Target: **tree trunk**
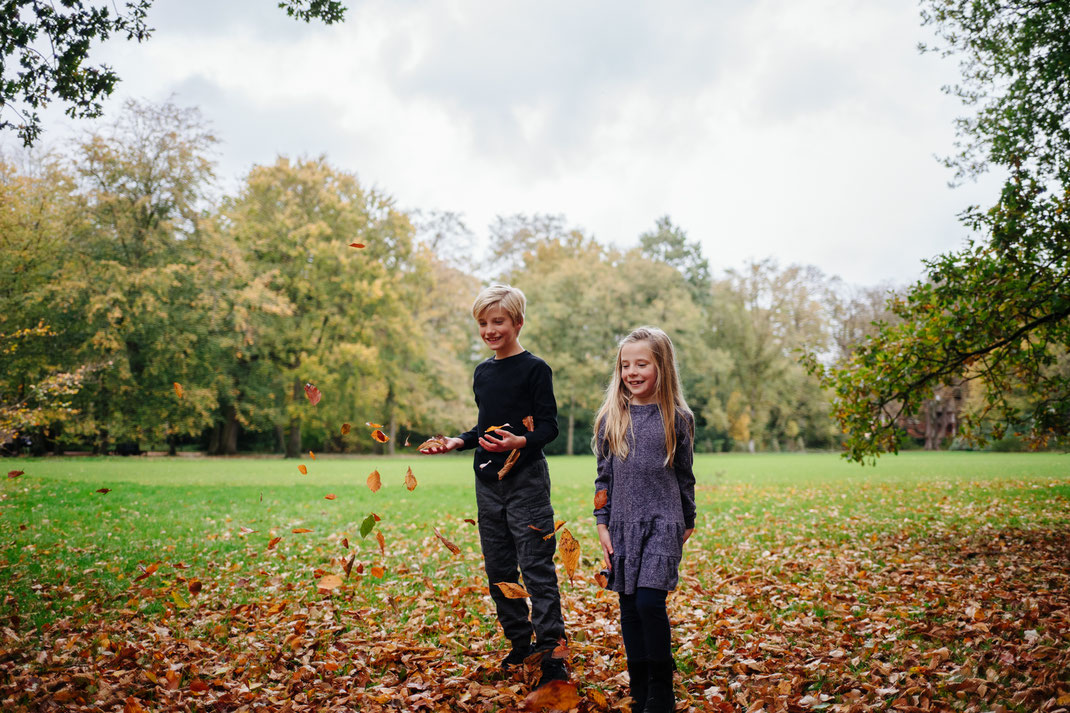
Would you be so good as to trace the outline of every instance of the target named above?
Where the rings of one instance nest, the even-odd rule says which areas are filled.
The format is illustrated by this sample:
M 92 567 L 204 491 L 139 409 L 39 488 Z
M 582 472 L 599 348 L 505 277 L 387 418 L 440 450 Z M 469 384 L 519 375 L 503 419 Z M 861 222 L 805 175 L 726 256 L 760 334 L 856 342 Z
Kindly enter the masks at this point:
M 222 432 L 222 425 L 217 422 L 213 424 L 209 438 L 208 448 L 207 451 L 209 455 L 218 455 L 220 452 L 220 447 Z
M 98 431 L 98 438 L 94 448 L 94 453 L 100 455 L 108 455 L 109 447 L 109 433 L 107 429 L 103 428 Z
M 236 415 L 236 408 L 231 404 L 227 404 L 224 408 L 224 413 L 226 420 L 223 426 L 223 433 L 220 445 L 224 455 L 237 455 L 237 439 L 241 428 Z
M 924 449 L 928 451 L 938 450 L 940 438 L 939 437 L 939 420 L 937 416 L 936 409 L 937 402 L 933 399 L 930 399 L 925 402 L 924 410 L 925 416 L 925 442 Z
M 386 446 L 387 455 L 395 455 L 395 448 L 397 429 L 397 421 L 393 390 L 391 386 L 387 395 L 386 404 L 388 419 L 388 439 Z
M 570 456 L 574 454 L 574 435 L 575 425 L 574 410 L 570 400 L 567 424 L 566 454 Z
M 274 426 L 276 441 L 276 452 L 284 454 L 286 445 L 285 438 L 285 427 L 281 424 L 275 424 Z
M 168 448 L 168 455 L 173 457 L 177 455 L 177 437 L 173 434 L 169 434 L 167 438 Z
M 302 450 L 301 445 L 301 426 L 299 417 L 296 413 L 292 417 L 288 427 L 288 440 L 286 445 L 285 458 L 297 458 Z M 295 403 L 299 405 L 303 392 L 303 388 L 300 379 L 295 379 L 293 383 L 293 394 Z

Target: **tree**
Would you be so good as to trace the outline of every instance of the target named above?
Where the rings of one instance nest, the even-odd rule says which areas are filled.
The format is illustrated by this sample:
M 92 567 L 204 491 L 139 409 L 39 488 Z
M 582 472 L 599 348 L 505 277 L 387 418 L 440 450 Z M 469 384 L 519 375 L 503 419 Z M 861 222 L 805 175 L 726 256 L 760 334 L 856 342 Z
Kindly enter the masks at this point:
M 674 225 L 668 215 L 657 219 L 655 230 L 643 233 L 639 238 L 641 251 L 649 259 L 665 263 L 680 271 L 690 286 L 697 301 L 708 300 L 712 283 L 708 261 L 702 253 L 699 242 L 688 242 L 686 233 L 679 227 Z
M 927 276 L 888 304 L 901 323 L 884 326 L 843 363 L 825 369 L 812 354 L 807 363 L 835 393 L 835 414 L 846 435 L 844 456 L 857 462 L 873 461 L 881 452 L 896 452 L 904 431 L 898 424 L 915 416 L 938 390 L 964 380 L 977 382 L 984 392 L 977 408 L 964 416 L 965 436 L 978 444 L 1011 430 L 1035 446 L 1068 444 L 1070 436 L 1070 374 L 1061 365 L 1070 341 L 1070 120 L 1070 5 L 1063 0 L 1007 2 L 964 0 L 925 0 L 922 20 L 934 28 L 942 44 L 925 50 L 960 57 L 961 83 L 947 89 L 974 112 L 958 120 L 958 152 L 946 160 L 960 181 L 994 167 L 1007 174 L 997 203 L 986 212 L 972 206 L 963 213 L 963 223 L 976 234 L 963 249 L 925 261 Z
M 115 34 L 139 42 L 147 40 L 153 31 L 147 17 L 154 0 L 128 0 L 121 4 L 89 0 L 64 0 L 61 4 L 38 0 L 6 0 L 0 4 L 0 130 L 14 130 L 26 147 L 34 144 L 41 132 L 37 111 L 57 99 L 65 106 L 65 113 L 72 118 L 99 117 L 102 112 L 102 100 L 111 95 L 120 77 L 107 65 L 90 65 L 91 54 L 95 46 Z M 342 21 L 345 11 L 344 5 L 334 0 L 282 0 L 276 4 L 290 16 L 308 22 L 316 18 L 328 24 Z

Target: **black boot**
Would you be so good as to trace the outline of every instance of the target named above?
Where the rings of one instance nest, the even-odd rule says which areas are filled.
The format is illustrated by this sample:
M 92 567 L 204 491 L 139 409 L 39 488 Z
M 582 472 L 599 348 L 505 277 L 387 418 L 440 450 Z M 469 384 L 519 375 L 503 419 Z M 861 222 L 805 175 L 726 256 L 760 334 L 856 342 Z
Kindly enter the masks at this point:
M 674 710 L 675 702 L 673 687 L 673 679 L 674 663 L 671 659 L 664 661 L 652 661 L 648 663 L 650 673 L 648 694 L 646 706 L 642 709 L 644 713 L 670 713 Z
M 641 660 L 634 661 L 628 660 L 628 669 L 630 681 L 630 696 L 632 700 L 631 713 L 642 713 L 646 705 L 648 697 L 649 675 L 649 665 L 647 661 Z
M 526 658 L 531 655 L 532 651 L 530 640 L 527 641 L 520 640 L 512 642 L 512 650 L 505 658 L 502 663 L 502 668 L 506 673 L 510 672 L 513 668 L 523 666 Z

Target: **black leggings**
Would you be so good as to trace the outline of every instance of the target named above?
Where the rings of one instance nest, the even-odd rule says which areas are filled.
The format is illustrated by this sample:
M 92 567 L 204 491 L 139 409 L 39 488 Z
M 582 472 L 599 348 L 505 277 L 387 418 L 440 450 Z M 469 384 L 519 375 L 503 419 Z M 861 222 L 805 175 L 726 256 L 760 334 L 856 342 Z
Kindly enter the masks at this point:
M 642 661 L 663 662 L 671 660 L 671 644 L 670 627 L 666 605 L 667 591 L 641 587 L 632 595 L 620 594 L 621 628 L 628 660 L 634 662 Z

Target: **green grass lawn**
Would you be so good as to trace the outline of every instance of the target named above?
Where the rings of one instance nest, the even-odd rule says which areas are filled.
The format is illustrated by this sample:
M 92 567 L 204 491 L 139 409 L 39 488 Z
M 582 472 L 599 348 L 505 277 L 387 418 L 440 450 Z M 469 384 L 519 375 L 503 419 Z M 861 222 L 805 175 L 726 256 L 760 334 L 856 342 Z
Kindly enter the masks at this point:
M 185 625 L 187 637 L 231 647 L 226 627 L 239 632 L 234 606 L 286 600 L 314 608 L 334 601 L 358 619 L 339 630 L 376 630 L 380 639 L 441 648 L 462 663 L 474 651 L 495 651 L 503 645 L 488 600 L 476 591 L 483 584 L 477 530 L 464 520 L 476 517 L 470 456 L 455 454 L 433 457 L 279 459 L 123 458 L 17 459 L 6 462 L 26 475 L 0 483 L 0 624 L 21 642 L 51 641 L 58 631 L 87 630 L 109 621 Z M 731 695 L 719 667 L 749 666 L 759 641 L 779 641 L 782 647 L 814 645 L 813 632 L 790 633 L 800 620 L 829 624 L 820 634 L 845 651 L 856 645 L 906 666 L 913 659 L 893 642 L 828 633 L 849 628 L 859 609 L 913 594 L 895 583 L 924 563 L 938 573 L 983 565 L 1000 570 L 1003 555 L 985 542 L 1006 542 L 1025 556 L 1034 545 L 1057 542 L 1070 530 L 1070 456 L 1056 454 L 905 453 L 862 468 L 830 455 L 701 455 L 696 458 L 698 524 L 688 545 L 673 610 L 701 612 L 678 622 L 678 660 L 684 674 L 698 678 L 692 695 Z M 562 581 L 571 635 L 579 648 L 573 665 L 590 677 L 619 670 L 620 658 L 597 658 L 598 647 L 617 645 L 611 625 L 589 623 L 612 620 L 615 605 L 590 580 L 601 560 L 591 514 L 595 460 L 580 456 L 550 458 L 554 509 L 581 545 L 583 558 L 577 582 Z M 906 637 L 920 617 L 934 627 L 948 618 L 949 596 L 902 605 L 894 616 Z M 336 573 L 355 555 L 353 577 L 330 598 L 317 592 L 316 582 L 324 573 Z M 819 690 L 841 696 L 830 674 L 797 685 L 790 696 Z M 361 539 L 359 525 L 371 511 L 381 516 L 382 550 L 374 535 Z M 434 538 L 433 526 L 463 550 L 454 557 Z M 373 468 L 381 472 L 383 488 L 372 494 L 364 482 Z M 403 483 L 409 466 L 420 484 L 410 493 Z M 975 592 L 963 606 L 994 606 Z M 768 694 L 747 683 L 748 702 Z M 160 568 L 138 582 L 133 580 L 154 562 Z M 277 643 L 282 633 L 249 633 Z M 1055 648 L 1066 655 L 1066 634 L 1059 634 Z M 191 579 L 204 585 L 195 598 L 188 590 Z M 368 574 L 375 565 L 387 570 L 382 578 Z M 1006 621 L 1021 614 L 1007 603 Z M 458 624 L 464 633 L 442 634 Z M 32 669 L 33 651 L 23 651 Z

